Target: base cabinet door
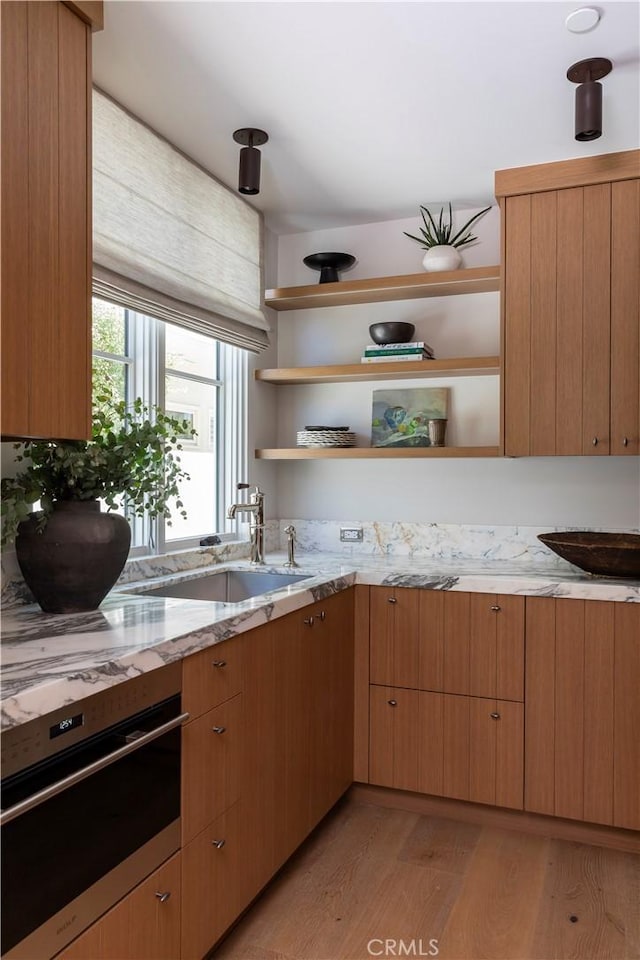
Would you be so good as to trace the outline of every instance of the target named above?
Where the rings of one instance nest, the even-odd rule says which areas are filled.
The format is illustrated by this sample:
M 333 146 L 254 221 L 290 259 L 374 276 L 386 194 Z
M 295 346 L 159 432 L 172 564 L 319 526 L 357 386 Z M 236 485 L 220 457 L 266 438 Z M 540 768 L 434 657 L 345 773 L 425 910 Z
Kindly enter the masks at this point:
M 525 810 L 633 829 L 640 829 L 640 699 L 638 692 L 640 677 L 640 605 L 631 603 L 540 598 L 527 598 L 526 743 Z
M 181 951 L 182 960 L 201 960 L 244 908 L 244 878 L 245 858 L 242 844 L 246 842 L 247 825 L 241 822 L 241 803 L 239 802 L 227 811 L 186 846 L 182 852 L 182 883 L 183 897 Z
M 181 898 L 180 854 L 176 854 L 137 887 L 88 930 L 57 956 L 56 960 L 175 960 L 180 956 Z
M 418 691 L 371 685 L 370 690 L 370 782 L 382 786 L 414 791 L 419 790 L 419 764 L 421 739 L 419 725 L 420 695 Z

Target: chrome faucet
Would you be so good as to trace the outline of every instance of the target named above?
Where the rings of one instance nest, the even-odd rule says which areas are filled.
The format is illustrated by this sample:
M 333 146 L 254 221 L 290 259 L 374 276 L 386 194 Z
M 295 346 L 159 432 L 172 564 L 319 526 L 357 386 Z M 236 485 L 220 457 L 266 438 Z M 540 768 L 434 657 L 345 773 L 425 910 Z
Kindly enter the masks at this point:
M 264 564 L 264 494 L 257 486 L 250 496 L 249 502 L 233 504 L 229 506 L 227 513 L 228 519 L 235 519 L 238 513 L 251 513 L 250 528 L 250 541 L 251 545 L 250 560 L 252 564 Z M 237 483 L 237 490 L 248 489 L 250 485 L 246 483 Z

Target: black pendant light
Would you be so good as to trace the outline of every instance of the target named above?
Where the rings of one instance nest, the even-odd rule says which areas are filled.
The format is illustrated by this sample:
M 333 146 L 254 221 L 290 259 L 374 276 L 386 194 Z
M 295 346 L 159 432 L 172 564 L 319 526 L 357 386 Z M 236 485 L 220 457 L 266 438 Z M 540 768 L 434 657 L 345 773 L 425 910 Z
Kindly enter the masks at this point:
M 602 86 L 597 81 L 608 75 L 612 69 L 612 62 L 605 58 L 592 58 L 575 63 L 567 70 L 567 77 L 571 82 L 579 84 L 576 90 L 575 117 L 575 139 L 579 141 L 590 141 L 599 138 L 602 134 Z
M 267 133 L 257 128 L 241 128 L 234 132 L 233 139 L 244 146 L 240 151 L 238 192 L 247 195 L 257 195 L 260 190 L 261 153 L 256 147 L 266 143 L 269 139 Z

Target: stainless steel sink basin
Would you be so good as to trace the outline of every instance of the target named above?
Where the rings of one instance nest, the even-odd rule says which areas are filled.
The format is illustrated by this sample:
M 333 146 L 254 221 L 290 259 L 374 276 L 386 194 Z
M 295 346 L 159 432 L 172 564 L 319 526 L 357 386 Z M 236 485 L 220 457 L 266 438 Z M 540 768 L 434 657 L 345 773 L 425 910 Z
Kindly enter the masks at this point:
M 229 603 L 238 603 L 251 598 L 309 578 L 309 575 L 279 574 L 248 571 L 224 571 L 147 591 L 145 595 L 175 598 L 205 600 Z

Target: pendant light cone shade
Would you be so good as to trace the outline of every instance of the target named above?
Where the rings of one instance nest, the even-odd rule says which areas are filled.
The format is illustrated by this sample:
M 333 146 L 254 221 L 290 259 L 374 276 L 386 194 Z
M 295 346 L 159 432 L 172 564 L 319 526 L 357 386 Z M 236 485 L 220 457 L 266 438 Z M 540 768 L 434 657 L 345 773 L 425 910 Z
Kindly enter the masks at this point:
M 575 109 L 575 139 L 579 141 L 589 141 L 599 138 L 602 134 L 602 84 L 591 81 L 579 85 L 576 90 Z
M 567 72 L 567 79 L 577 84 L 575 103 L 575 140 L 580 141 L 590 141 L 599 138 L 602 134 L 602 85 L 596 81 L 607 75 L 612 69 L 612 62 L 604 58 L 594 58 L 587 60 L 581 61 L 571 66 Z
M 234 132 L 233 137 L 236 142 L 244 145 L 240 152 L 238 191 L 245 195 L 255 195 L 260 192 L 261 153 L 256 147 L 268 141 L 268 135 L 263 131 L 256 128 L 242 128 Z

